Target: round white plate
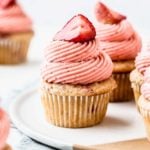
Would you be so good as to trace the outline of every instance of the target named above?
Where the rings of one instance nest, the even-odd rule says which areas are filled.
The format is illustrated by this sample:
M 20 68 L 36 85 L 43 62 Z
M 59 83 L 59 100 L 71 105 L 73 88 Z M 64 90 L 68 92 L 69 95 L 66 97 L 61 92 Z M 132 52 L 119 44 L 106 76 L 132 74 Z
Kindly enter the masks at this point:
M 37 89 L 33 89 L 23 94 L 12 103 L 10 109 L 10 116 L 14 124 L 24 133 L 30 137 L 42 143 L 58 148 L 65 150 L 72 150 L 74 144 L 83 145 L 94 145 L 114 142 L 127 140 L 141 138 L 145 137 L 145 131 L 142 119 L 137 111 L 134 102 L 119 103 L 115 103 L 109 104 L 107 114 L 102 124 L 93 127 L 77 129 L 68 129 L 64 128 L 56 127 L 47 123 L 45 120 L 44 112 L 41 104 L 40 97 L 39 93 Z

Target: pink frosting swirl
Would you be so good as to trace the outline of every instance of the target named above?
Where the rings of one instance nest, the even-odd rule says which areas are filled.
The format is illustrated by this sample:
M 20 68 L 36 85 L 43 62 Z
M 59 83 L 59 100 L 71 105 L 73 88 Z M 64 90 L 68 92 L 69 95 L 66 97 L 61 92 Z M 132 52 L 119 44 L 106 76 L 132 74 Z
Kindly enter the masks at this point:
M 141 92 L 145 99 L 146 98 L 148 100 L 150 100 L 150 67 L 149 67 L 145 69 L 144 76 L 144 82 L 141 87 Z
M 146 67 L 146 71 L 145 69 L 143 80 L 144 78 L 144 82 L 150 83 L 150 65 L 147 69 Z
M 6 140 L 8 136 L 10 125 L 9 126 L 9 121 L 8 117 L 4 111 L 0 108 L 0 150 L 3 148 L 4 148 Z
M 127 60 L 134 59 L 141 48 L 141 40 L 137 33 L 134 31 L 130 23 L 126 20 L 122 20 L 120 23 L 116 24 L 105 24 L 99 23 L 96 28 L 97 34 L 96 38 L 99 40 L 100 44 L 100 49 L 101 49 L 110 55 L 110 56 L 114 61 L 117 60 Z
M 31 31 L 32 29 L 32 25 L 31 21 L 24 13 L 18 4 L 14 4 L 14 5 L 4 8 L 0 8 L 0 33 L 5 33 L 3 34 L 18 32 L 22 32 Z
M 49 83 L 78 84 L 86 84 L 103 81 L 103 80 L 107 79 L 111 76 L 113 68 L 113 65 L 111 60 L 109 56 L 104 52 L 100 52 L 98 49 L 98 44 L 96 40 L 95 40 L 83 43 L 79 43 L 60 41 L 52 41 L 49 46 L 45 49 L 45 56 L 46 60 L 42 67 L 41 72 L 41 73 L 43 80 Z
M 143 74 L 148 67 L 150 67 L 150 43 L 148 43 L 148 44 L 145 49 L 146 50 L 142 50 L 137 56 L 135 60 L 135 65 L 138 71 Z
M 45 50 L 45 57 L 48 62 L 72 62 L 88 60 L 94 57 L 97 57 L 98 53 L 99 55 L 98 45 L 96 41 L 94 40 L 95 41 L 80 43 L 67 42 L 61 41 L 55 41 L 51 42 L 51 43 Z
M 141 92 L 145 99 L 150 100 L 150 83 L 145 82 L 145 83 L 142 84 L 141 88 Z

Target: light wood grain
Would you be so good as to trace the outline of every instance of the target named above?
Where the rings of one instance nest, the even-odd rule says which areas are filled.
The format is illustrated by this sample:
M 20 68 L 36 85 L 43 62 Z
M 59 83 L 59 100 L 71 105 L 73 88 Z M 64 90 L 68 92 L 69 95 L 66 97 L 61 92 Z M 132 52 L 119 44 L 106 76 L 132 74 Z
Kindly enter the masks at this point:
M 73 150 L 150 150 L 150 141 L 149 143 L 147 139 L 137 139 L 135 140 L 125 141 L 121 142 L 106 144 L 101 145 L 89 146 L 74 145 Z

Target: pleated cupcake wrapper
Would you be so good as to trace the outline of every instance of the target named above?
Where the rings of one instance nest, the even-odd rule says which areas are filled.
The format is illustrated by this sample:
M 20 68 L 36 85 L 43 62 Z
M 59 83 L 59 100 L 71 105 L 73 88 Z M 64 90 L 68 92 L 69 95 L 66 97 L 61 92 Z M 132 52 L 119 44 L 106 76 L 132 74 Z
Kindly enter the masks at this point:
M 94 96 L 63 96 L 55 95 L 51 94 L 46 91 L 43 90 L 42 93 L 42 101 L 45 111 L 46 117 L 48 121 L 49 122 L 57 126 L 69 128 L 76 128 L 87 127 L 95 125 L 101 122 L 103 119 L 106 113 L 108 103 L 110 94 L 108 93 L 103 94 Z
M 142 95 L 139 97 L 138 104 L 139 111 L 143 118 L 146 129 L 147 137 L 149 140 L 150 142 L 150 110 L 149 110 L 146 108 L 147 109 L 143 108 L 145 107 L 146 103 L 145 104 L 144 102 L 144 107 L 143 106 L 143 102 L 141 102 L 145 99 Z
M 141 108 L 140 109 L 140 113 L 141 113 L 143 117 L 146 130 L 148 140 L 150 141 L 150 112 Z
M 146 129 L 147 137 L 150 142 L 150 118 L 144 118 L 144 121 Z
M 134 98 L 133 93 L 133 89 L 132 91 L 131 84 L 129 78 L 130 73 L 113 73 L 113 77 L 115 80 L 117 84 L 117 88 L 113 90 L 110 96 L 110 102 L 119 102 L 132 100 Z
M 30 39 L 16 40 L 14 40 L 8 37 L 9 38 L 4 39 L 0 39 L 0 64 L 16 64 L 22 62 L 24 62 L 26 60 L 28 47 L 29 45 Z
M 132 81 L 131 86 L 133 90 L 135 102 L 138 109 L 139 111 L 138 102 L 139 98 L 141 94 L 140 89 L 141 85 L 137 83 L 133 82 Z

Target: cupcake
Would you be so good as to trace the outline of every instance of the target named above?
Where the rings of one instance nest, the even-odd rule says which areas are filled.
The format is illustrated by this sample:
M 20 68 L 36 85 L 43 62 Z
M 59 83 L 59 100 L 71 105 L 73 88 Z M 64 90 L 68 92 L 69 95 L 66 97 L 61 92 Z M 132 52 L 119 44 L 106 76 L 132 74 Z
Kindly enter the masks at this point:
M 0 108 L 0 150 L 5 150 L 5 149 L 9 150 L 10 149 L 7 145 L 6 147 L 6 140 L 8 136 L 10 126 L 8 117 L 4 111 Z
M 98 43 L 95 38 L 96 33 L 93 25 L 84 15 L 78 14 L 71 19 L 54 37 L 45 50 L 45 61 L 41 68 L 41 76 L 42 80 L 41 89 L 41 98 L 42 102 L 48 122 L 54 125 L 62 127 L 71 128 L 78 128 L 92 126 L 97 124 L 101 122 L 106 114 L 107 106 L 109 101 L 110 93 L 116 86 L 115 82 L 111 76 L 112 75 L 113 65 L 111 60 L 109 56 L 104 52 L 99 51 L 98 47 Z
M 33 37 L 32 25 L 31 21 L 24 13 L 21 8 L 15 0 L 1 0 L 0 3 L 0 64 L 15 64 L 20 63 L 25 61 L 27 56 L 27 52 L 31 39 L 32 35 Z
M 140 89 L 143 82 L 143 75 L 136 69 L 134 69 L 130 74 L 131 87 L 132 87 L 134 95 L 134 99 L 137 106 L 137 103 L 141 94 L 141 90 Z
M 146 128 L 148 138 L 150 141 L 150 67 L 145 71 L 144 78 L 144 82 L 141 87 L 141 95 L 138 101 L 138 105 L 140 112 L 143 117 Z
M 96 5 L 95 10 L 95 15 L 97 19 L 96 29 L 96 33 L 97 33 L 96 37 L 100 43 L 99 46 L 101 50 L 106 52 L 111 58 L 113 62 L 114 66 L 113 72 L 113 76 L 117 83 L 117 88 L 112 92 L 110 100 L 112 102 L 116 102 L 121 101 L 119 102 L 131 100 L 133 99 L 133 92 L 131 88 L 131 84 L 129 79 L 129 75 L 130 73 L 135 67 L 134 61 L 137 54 L 140 51 L 141 47 L 141 40 L 139 36 L 135 30 L 133 28 L 127 19 L 126 16 L 120 14 L 110 9 L 102 3 L 98 2 Z
M 140 89 L 144 79 L 142 78 L 144 78 L 144 74 L 147 68 L 150 67 L 150 47 L 149 42 L 144 49 L 138 54 L 135 60 L 135 63 L 136 69 L 131 72 L 130 77 L 131 84 L 133 89 L 136 103 L 137 103 L 138 100 L 140 95 L 141 95 L 141 93 Z

